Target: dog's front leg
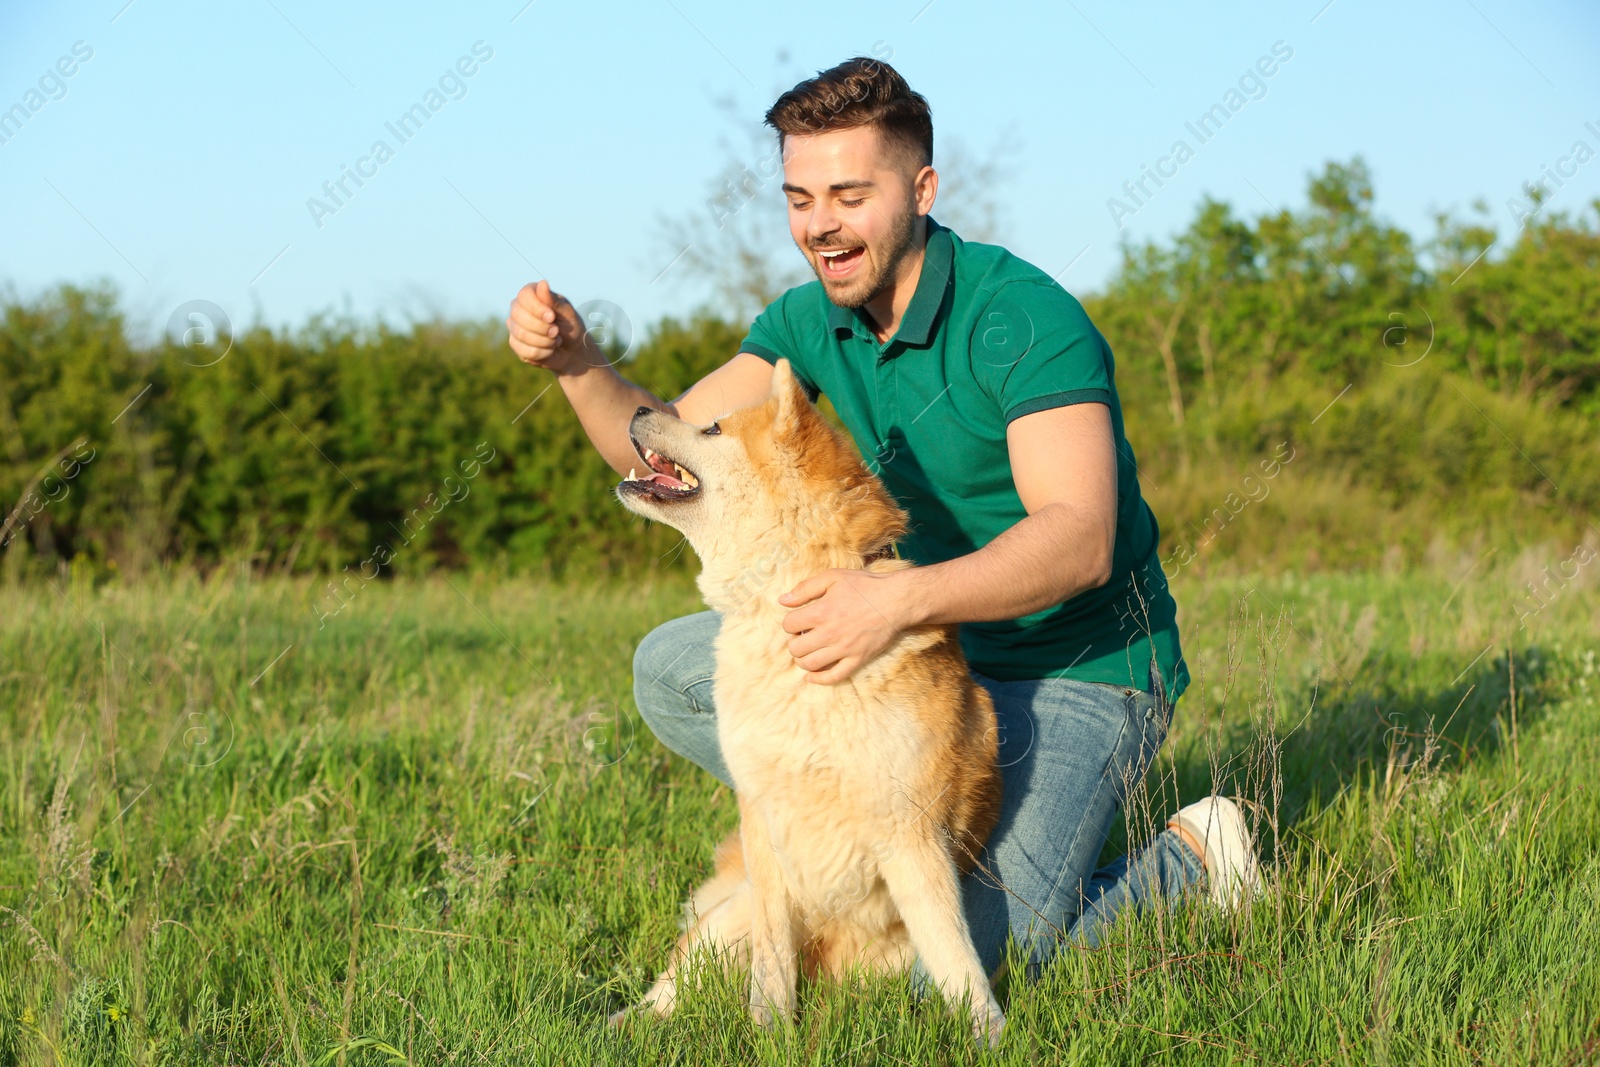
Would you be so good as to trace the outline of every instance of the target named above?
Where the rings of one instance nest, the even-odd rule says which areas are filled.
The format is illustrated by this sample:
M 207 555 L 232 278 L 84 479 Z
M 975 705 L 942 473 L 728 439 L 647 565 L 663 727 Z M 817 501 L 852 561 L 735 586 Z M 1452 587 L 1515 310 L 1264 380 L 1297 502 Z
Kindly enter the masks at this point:
M 778 1021 L 790 1022 L 795 1008 L 798 957 L 791 901 L 780 861 L 760 807 L 741 798 L 741 831 L 746 871 L 752 887 L 750 1011 L 758 1025 L 771 1029 Z
M 993 1048 L 997 1046 L 1005 1021 L 972 942 L 962 905 L 957 868 L 934 834 L 906 833 L 895 843 L 894 852 L 882 861 L 880 870 L 925 970 L 946 998 L 964 998 L 969 1007 L 975 1038 Z

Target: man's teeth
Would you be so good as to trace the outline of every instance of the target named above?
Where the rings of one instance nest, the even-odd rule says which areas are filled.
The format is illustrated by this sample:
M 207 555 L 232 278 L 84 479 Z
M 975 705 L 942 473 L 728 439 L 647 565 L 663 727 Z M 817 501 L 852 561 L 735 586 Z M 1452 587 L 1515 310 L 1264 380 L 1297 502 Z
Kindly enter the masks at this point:
M 819 253 L 823 258 L 831 259 L 844 254 L 847 252 L 854 251 L 854 249 L 840 249 L 831 251 L 823 251 Z

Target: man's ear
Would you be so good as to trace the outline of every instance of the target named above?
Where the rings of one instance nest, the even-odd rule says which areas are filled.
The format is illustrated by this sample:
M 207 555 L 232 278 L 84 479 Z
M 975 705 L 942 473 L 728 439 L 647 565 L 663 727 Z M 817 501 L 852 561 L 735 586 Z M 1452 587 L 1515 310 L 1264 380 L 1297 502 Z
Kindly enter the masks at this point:
M 771 396 L 777 401 L 777 411 L 775 419 L 775 429 L 778 434 L 785 434 L 797 428 L 803 411 L 809 402 L 787 359 L 780 358 L 774 365 Z
M 913 193 L 917 216 L 927 216 L 931 211 L 936 199 L 940 176 L 932 166 L 923 166 L 913 180 Z

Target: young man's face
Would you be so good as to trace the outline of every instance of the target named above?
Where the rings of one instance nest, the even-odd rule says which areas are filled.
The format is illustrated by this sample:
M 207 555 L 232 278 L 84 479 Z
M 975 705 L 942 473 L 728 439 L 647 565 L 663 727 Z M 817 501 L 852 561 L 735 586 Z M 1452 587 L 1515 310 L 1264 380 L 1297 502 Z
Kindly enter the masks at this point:
M 886 143 L 875 127 L 860 127 L 807 135 L 788 135 L 784 141 L 784 182 L 791 235 L 812 266 L 832 303 L 844 307 L 860 307 L 895 283 L 900 265 L 913 244 L 915 219 L 931 210 L 938 179 L 931 167 L 922 167 L 901 147 Z

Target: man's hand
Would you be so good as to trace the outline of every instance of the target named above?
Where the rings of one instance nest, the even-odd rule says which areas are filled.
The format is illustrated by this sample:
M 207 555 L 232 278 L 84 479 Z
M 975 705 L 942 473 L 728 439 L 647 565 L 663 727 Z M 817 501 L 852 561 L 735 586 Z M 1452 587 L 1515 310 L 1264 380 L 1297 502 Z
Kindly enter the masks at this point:
M 859 570 L 831 569 L 811 576 L 779 598 L 779 604 L 796 608 L 785 615 L 782 628 L 793 636 L 788 643 L 790 654 L 806 673 L 806 681 L 829 685 L 841 683 L 887 648 L 899 633 L 916 622 L 912 589 L 914 571 L 895 571 L 880 575 Z
M 608 361 L 589 337 L 587 327 L 569 300 L 551 290 L 546 279 L 535 284 L 525 285 L 513 300 L 507 321 L 510 348 L 524 363 L 549 369 L 559 375 L 579 373 L 591 366 L 605 365 Z

